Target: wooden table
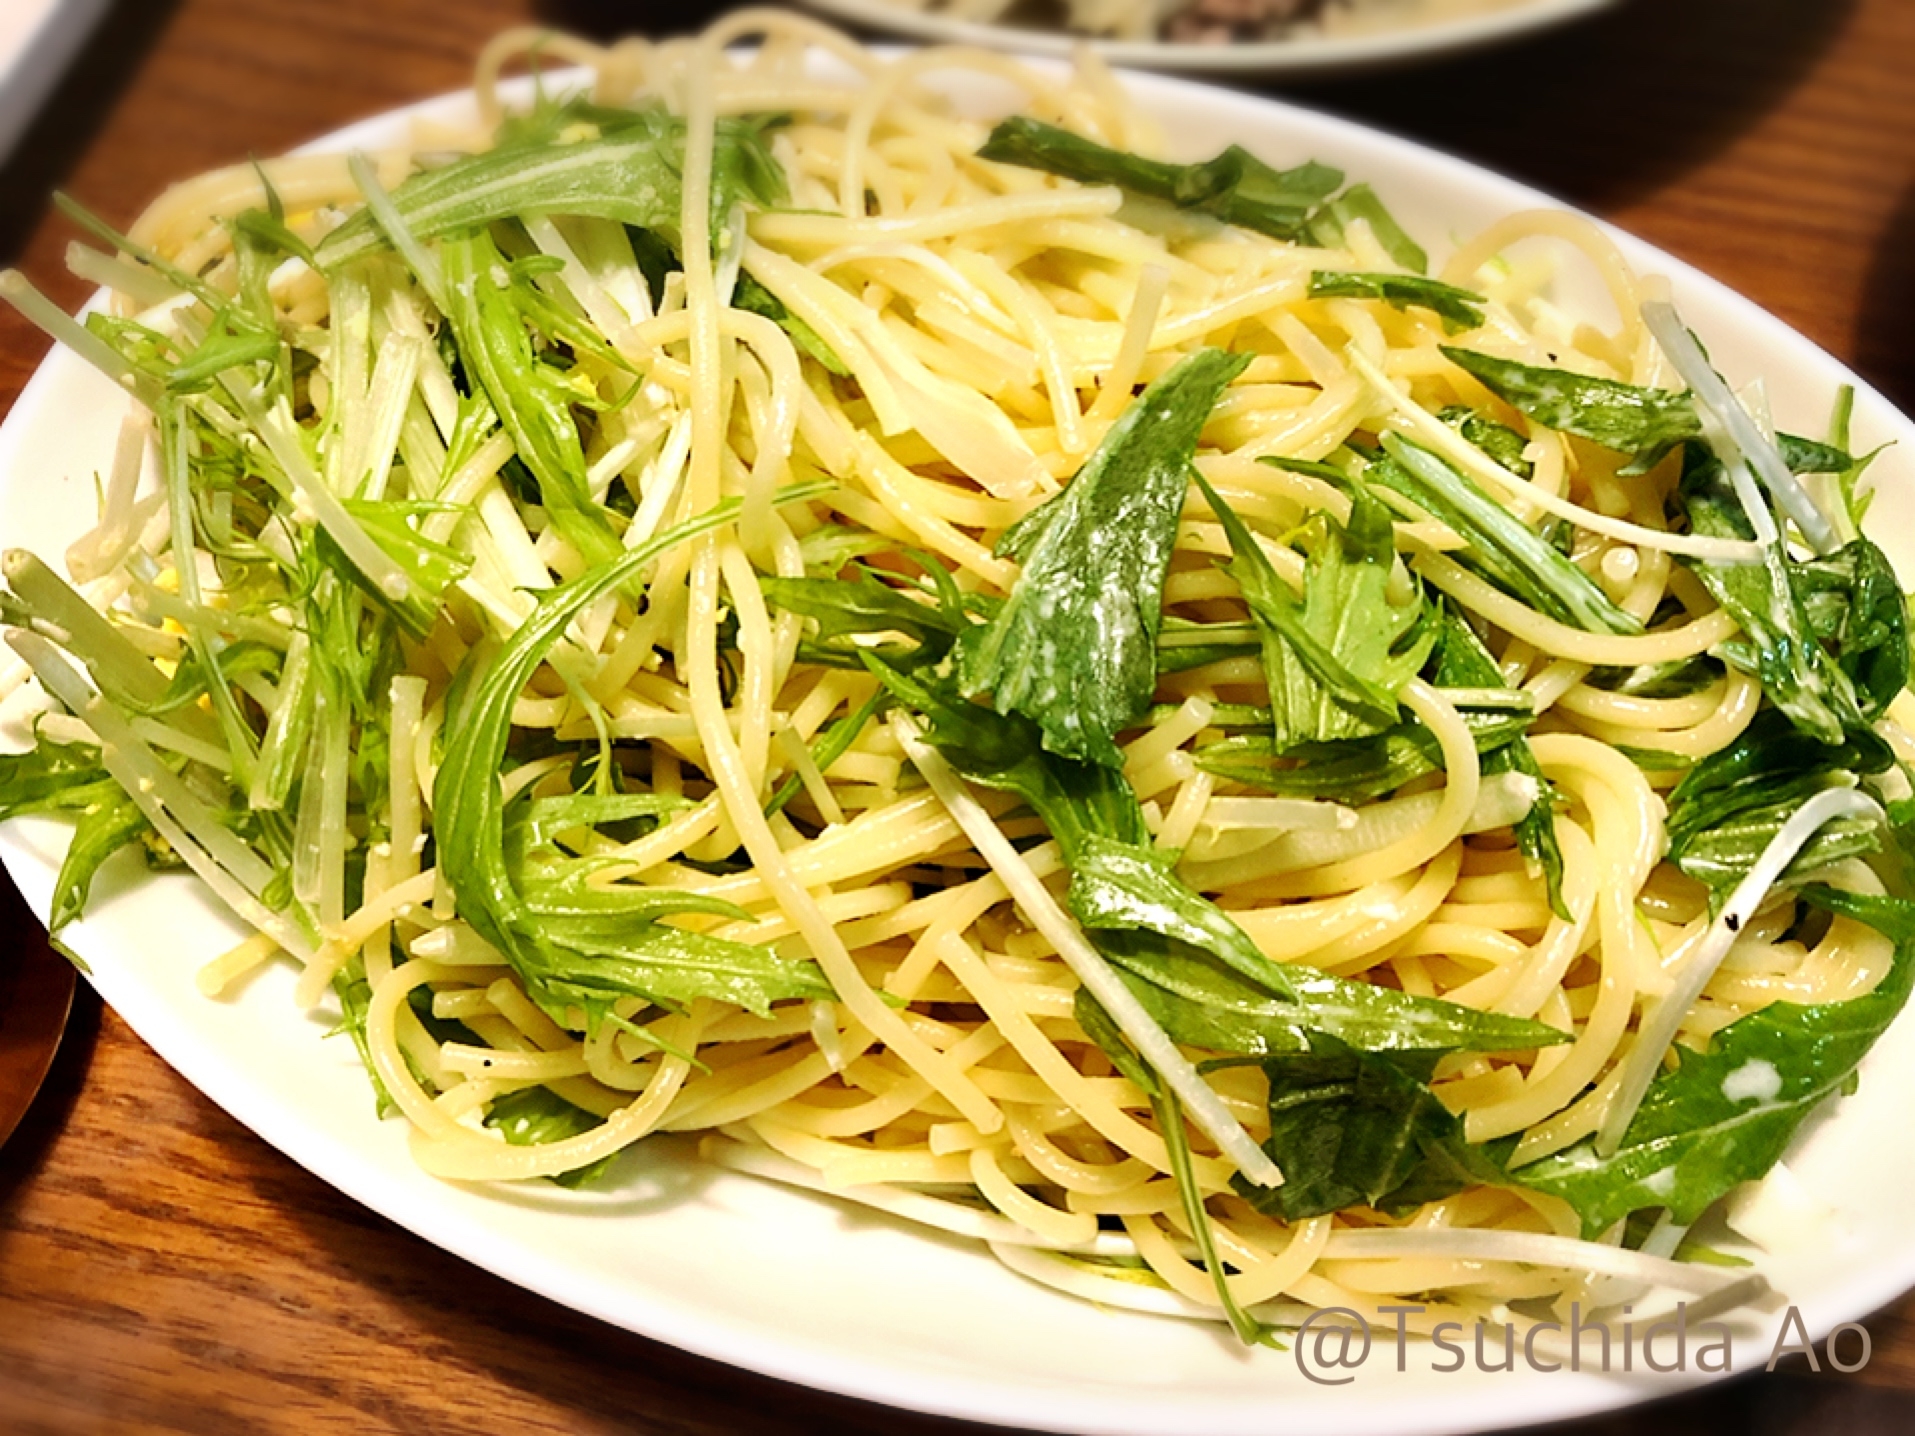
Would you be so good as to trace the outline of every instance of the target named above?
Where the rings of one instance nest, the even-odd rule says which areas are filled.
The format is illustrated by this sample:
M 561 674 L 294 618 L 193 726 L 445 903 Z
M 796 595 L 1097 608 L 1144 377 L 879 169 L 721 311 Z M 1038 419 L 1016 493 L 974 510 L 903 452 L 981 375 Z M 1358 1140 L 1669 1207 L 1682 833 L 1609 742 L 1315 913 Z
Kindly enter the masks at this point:
M 341 1198 L 241 1128 L 164 1066 L 115 1016 L 85 995 L 48 1088 L 0 1159 L 0 1428 L 8 1432 L 545 1431 L 925 1433 L 954 1427 L 752 1377 L 598 1325 L 472 1269 Z M 1847 360 L 1906 408 L 1915 397 L 1915 5 L 1905 0 L 1643 0 L 1578 29 L 1443 68 L 1322 85 L 1304 98 L 1478 159 L 1615 220 L 1723 279 Z M 480 43 L 498 28 L 532 19 L 601 34 L 663 7 L 531 0 L 123 0 L 0 179 L 0 253 L 69 307 L 83 296 L 60 262 L 73 231 L 44 202 L 57 186 L 123 224 L 169 179 L 292 143 L 416 97 L 462 86 Z M 1903 1431 L 1915 1417 L 1915 1298 L 1874 1318 L 1875 1359 L 1857 1376 L 1810 1378 L 1803 1367 L 1572 1429 L 1586 1431 Z M 11 404 L 46 346 L 9 311 L 0 312 L 0 412 Z M 8 945 L 43 942 L 32 916 L 6 891 L 0 921 Z M 710 7 L 699 0 L 671 8 L 676 27 L 696 27 Z

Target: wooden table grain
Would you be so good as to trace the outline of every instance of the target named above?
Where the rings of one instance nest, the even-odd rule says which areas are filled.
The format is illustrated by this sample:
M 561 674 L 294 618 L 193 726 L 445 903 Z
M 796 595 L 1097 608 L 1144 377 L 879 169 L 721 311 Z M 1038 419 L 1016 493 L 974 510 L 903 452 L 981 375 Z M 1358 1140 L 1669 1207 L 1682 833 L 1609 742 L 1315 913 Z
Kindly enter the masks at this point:
M 604 1327 L 468 1267 L 337 1195 L 205 1101 L 87 993 L 43 1096 L 0 1156 L 0 1432 L 356 1432 L 925 1433 L 971 1429 L 785 1386 Z M 1909 0 L 1640 0 L 1572 30 L 1435 69 L 1359 78 L 1300 90 L 1303 101 L 1417 137 L 1519 177 L 1622 224 L 1729 283 L 1849 362 L 1905 408 L 1915 404 L 1915 7 Z M 463 84 L 478 48 L 496 29 L 533 20 L 605 36 L 622 27 L 694 29 L 715 6 L 525 0 L 122 0 L 0 177 L 0 255 L 70 307 L 84 296 L 60 263 L 73 231 L 46 203 L 56 187 L 123 224 L 168 180 L 251 154 L 269 154 L 347 121 Z M 1581 1432 L 1898 1432 L 1915 1427 L 1915 1298 L 1873 1317 L 1874 1359 L 1854 1376 L 1809 1375 L 1804 1362 L 1632 1413 L 1561 1428 Z M 12 312 L 0 312 L 0 413 L 11 405 L 46 347 Z M 0 891 L 0 963 L 45 938 L 10 889 Z

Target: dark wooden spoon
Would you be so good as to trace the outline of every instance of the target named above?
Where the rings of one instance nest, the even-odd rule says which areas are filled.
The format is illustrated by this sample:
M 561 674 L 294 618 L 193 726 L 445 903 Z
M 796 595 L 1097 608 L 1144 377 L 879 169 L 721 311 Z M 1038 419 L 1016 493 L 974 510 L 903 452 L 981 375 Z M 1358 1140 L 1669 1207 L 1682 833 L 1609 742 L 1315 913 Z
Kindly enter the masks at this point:
M 5 1142 L 29 1108 L 50 1067 L 68 1020 L 75 988 L 75 968 L 49 946 L 44 936 L 36 931 L 28 935 L 12 934 L 16 946 L 11 957 L 0 956 L 0 1144 Z

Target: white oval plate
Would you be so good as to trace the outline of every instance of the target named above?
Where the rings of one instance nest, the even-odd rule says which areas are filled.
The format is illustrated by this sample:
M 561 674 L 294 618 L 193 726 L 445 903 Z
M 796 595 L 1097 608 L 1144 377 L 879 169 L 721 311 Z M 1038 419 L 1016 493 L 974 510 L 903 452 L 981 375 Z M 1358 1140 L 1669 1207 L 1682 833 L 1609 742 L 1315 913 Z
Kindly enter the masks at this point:
M 1350 1386 L 1324 1387 L 1303 1379 L 1291 1355 L 1234 1346 L 1219 1327 L 1102 1310 L 1035 1287 L 972 1247 L 904 1228 L 858 1209 L 699 1165 L 670 1143 L 643 1144 L 606 1191 L 574 1195 L 545 1184 L 485 1189 L 441 1183 L 413 1167 L 400 1124 L 375 1122 L 369 1085 L 345 1039 L 321 1040 L 332 1019 L 294 1011 L 290 971 L 268 969 L 233 1000 L 209 1001 L 195 990 L 193 972 L 240 933 L 193 881 L 148 878 L 132 860 L 102 874 L 86 919 L 67 933 L 102 995 L 165 1060 L 232 1115 L 337 1189 L 431 1241 L 530 1290 L 647 1337 L 797 1383 L 942 1415 L 1054 1430 L 1161 1436 L 1452 1432 L 1559 1419 L 1665 1394 L 1700 1377 L 1627 1375 L 1433 1373 L 1415 1347 L 1404 1373 L 1382 1346 Z M 1915 1178 L 1903 1093 L 1915 1089 L 1915 1020 L 1903 1019 L 1869 1059 L 1861 1086 L 1790 1158 L 1827 1213 L 1796 1251 L 1760 1261 L 1815 1333 L 1867 1314 L 1915 1283 L 1915 1237 L 1904 1208 Z M 1373 182 L 1411 231 L 1434 245 L 1544 200 L 1535 192 L 1419 146 L 1279 104 L 1156 76 L 1130 81 L 1192 157 L 1241 141 L 1275 164 L 1319 158 Z M 94 473 L 107 466 L 125 396 L 63 351 L 40 369 L 0 431 L 0 542 L 56 558 L 93 517 Z M 1822 433 L 1837 386 L 1857 382 L 1838 362 L 1724 287 L 1638 242 L 1624 241 L 1637 265 L 1669 274 L 1682 309 L 1733 383 L 1767 375 L 1777 423 L 1800 433 Z M 1915 426 L 1859 384 L 1854 437 L 1862 450 L 1894 441 L 1877 466 L 1883 491 L 1870 518 L 1901 572 L 1915 575 Z M 0 854 L 28 901 L 44 915 L 66 830 L 26 819 L 0 829 Z M 467 117 L 470 100 L 453 96 L 358 125 L 325 142 L 335 148 L 397 143 L 411 117 Z M 1780 1324 L 1772 1312 L 1736 1337 L 1734 1370 L 1760 1367 Z M 966 104 L 1002 104 L 990 88 L 965 92 Z
M 1596 13 L 1617 0 L 1534 0 L 1502 10 L 1359 35 L 1221 44 L 1088 38 L 1061 30 L 964 20 L 945 13 L 904 8 L 876 0 L 801 0 L 809 7 L 861 26 L 930 43 L 964 44 L 1031 54 L 1066 56 L 1086 44 L 1112 65 L 1168 71 L 1319 78 L 1435 61 L 1462 52 L 1501 44 Z

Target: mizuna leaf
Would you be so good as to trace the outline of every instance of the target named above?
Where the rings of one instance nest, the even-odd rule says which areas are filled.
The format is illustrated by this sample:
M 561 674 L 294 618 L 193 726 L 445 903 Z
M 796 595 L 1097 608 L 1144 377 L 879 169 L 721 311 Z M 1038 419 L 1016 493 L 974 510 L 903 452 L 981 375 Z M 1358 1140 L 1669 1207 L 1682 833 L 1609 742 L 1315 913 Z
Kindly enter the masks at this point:
M 600 217 L 643 229 L 677 233 L 682 209 L 684 121 L 661 110 L 613 111 L 595 107 L 590 119 L 603 130 L 596 138 L 560 142 L 557 126 L 412 176 L 391 192 L 391 201 L 414 238 L 424 241 L 528 213 Z M 745 119 L 720 119 L 714 160 L 713 233 L 720 233 L 731 207 L 747 197 L 767 206 L 784 198 L 783 173 L 771 158 L 759 123 Z M 327 236 L 316 252 L 321 268 L 331 271 L 386 247 L 386 240 L 370 214 L 360 213 Z
M 1319 206 L 1342 185 L 1342 172 L 1313 162 L 1280 172 L 1234 144 L 1208 162 L 1181 165 L 1151 160 L 1101 145 L 1055 126 L 1015 116 L 999 123 L 978 153 L 981 158 L 1045 171 L 1085 184 L 1110 184 L 1282 240 L 1302 239 Z
M 1046 749 L 1064 756 L 1117 768 L 1123 762 L 1112 736 L 1143 712 L 1155 690 L 1162 589 L 1201 431 L 1226 386 L 1249 363 L 1248 357 L 1206 349 L 1184 360 L 1135 399 L 1068 487 L 1005 540 L 1022 556 L 1022 571 L 996 618 L 962 638 L 958 668 L 967 695 L 989 694 L 998 713 L 1021 713 L 1039 723 Z
M 1567 624 L 1595 633 L 1630 634 L 1642 632 L 1642 624 L 1615 604 L 1585 572 L 1439 455 L 1392 433 L 1382 439 L 1388 458 L 1370 465 L 1365 478 L 1401 494 L 1455 530 L 1470 546 L 1460 557 L 1530 606 Z
M 1395 555 L 1392 523 L 1384 507 L 1359 485 L 1347 526 L 1320 515 L 1302 541 L 1308 557 L 1301 597 L 1277 573 L 1249 530 L 1218 494 L 1199 478 L 1208 502 L 1223 525 L 1234 556 L 1227 569 L 1238 582 L 1260 630 L 1276 739 L 1279 746 L 1324 742 L 1379 733 L 1398 719 L 1397 693 L 1421 668 L 1435 638 L 1424 624 L 1425 608 L 1420 592 L 1401 603 L 1390 600 L 1389 583 Z
M 1279 1056 L 1262 1063 L 1269 1082 L 1272 1133 L 1265 1148 L 1285 1171 L 1285 1184 L 1265 1192 L 1238 1186 L 1238 1193 L 1259 1209 L 1292 1221 L 1361 1206 L 1391 1213 L 1408 1210 L 1471 1186 L 1504 1180 L 1498 1156 L 1465 1140 L 1461 1123 L 1428 1088 L 1434 1057 L 1364 1052 L 1321 1034 L 1312 1037 L 1308 1052 Z
M 1382 300 L 1399 309 L 1418 307 L 1430 310 L 1442 319 L 1447 330 L 1453 333 L 1478 328 L 1483 324 L 1482 297 L 1469 290 L 1416 275 L 1318 270 L 1312 273 L 1309 292 L 1312 299 L 1349 298 Z
M 594 601 L 636 577 L 665 552 L 735 518 L 739 504 L 731 500 L 544 594 L 530 616 L 502 647 L 475 649 L 457 676 L 448 701 L 447 748 L 435 779 L 433 804 L 439 868 L 458 899 L 460 915 L 508 960 L 534 997 L 560 1020 L 576 1005 L 596 1027 L 619 997 L 679 1000 L 710 994 L 763 1013 L 779 998 L 828 998 L 832 992 L 812 963 L 784 959 L 770 949 L 714 939 L 660 922 L 674 912 L 712 912 L 712 902 L 689 892 L 654 886 L 634 894 L 644 909 L 625 910 L 630 900 L 608 899 L 612 913 L 538 913 L 521 890 L 508 859 L 504 808 L 498 775 L 517 697 L 574 618 Z M 806 492 L 793 490 L 780 497 L 787 500 Z
M 1674 447 L 1701 434 L 1701 421 L 1687 392 L 1651 389 L 1564 370 L 1534 366 L 1448 345 L 1441 352 L 1511 406 L 1545 427 L 1584 438 L 1607 448 L 1634 456 L 1627 472 L 1644 473 Z
M 1678 1046 L 1678 1067 L 1655 1078 L 1613 1156 L 1598 1157 L 1592 1139 L 1511 1172 L 1512 1180 L 1570 1201 L 1581 1217 L 1585 1236 L 1594 1237 L 1637 1210 L 1665 1208 L 1677 1224 L 1688 1225 L 1737 1185 L 1763 1177 L 1781 1156 L 1804 1121 L 1826 1100 L 1848 1088 L 1862 1059 L 1904 1006 L 1915 978 L 1915 903 L 1809 886 L 1798 895 L 1815 906 L 1871 925 L 1895 941 L 1893 968 L 1872 993 L 1848 1001 L 1806 1006 L 1776 1003 L 1738 1020 L 1714 1035 L 1706 1053 Z
M 965 701 L 933 674 L 902 674 L 873 656 L 867 660 L 897 701 L 931 720 L 927 740 L 970 781 L 1015 794 L 1033 809 L 1056 838 L 1072 875 L 1068 905 L 1092 942 L 1111 963 L 1199 1010 L 1159 1020 L 1176 1037 L 1180 1022 L 1186 1034 L 1240 1032 L 1230 1041 L 1283 1043 L 1306 1030 L 1332 1033 L 1363 1047 L 1393 1050 L 1525 1050 L 1563 1040 L 1564 1035 L 1542 1024 L 1472 1011 L 1460 1006 L 1270 961 L 1227 914 L 1176 876 L 1171 859 L 1153 848 L 1135 794 L 1120 772 L 1046 753 L 1033 723 Z

